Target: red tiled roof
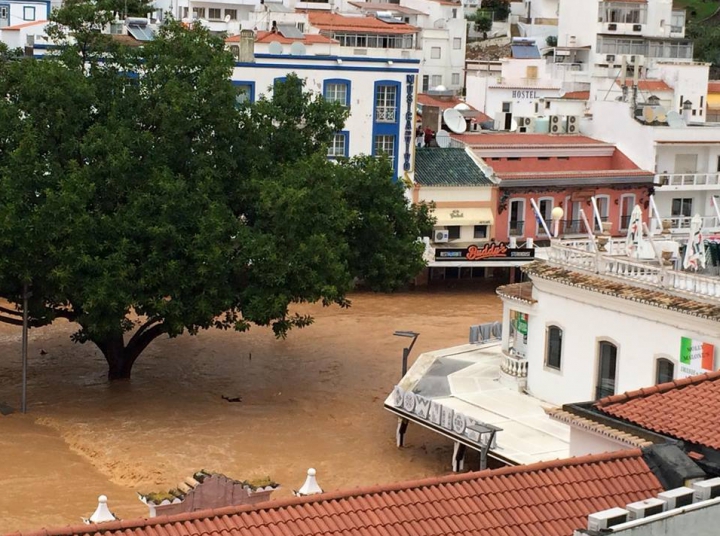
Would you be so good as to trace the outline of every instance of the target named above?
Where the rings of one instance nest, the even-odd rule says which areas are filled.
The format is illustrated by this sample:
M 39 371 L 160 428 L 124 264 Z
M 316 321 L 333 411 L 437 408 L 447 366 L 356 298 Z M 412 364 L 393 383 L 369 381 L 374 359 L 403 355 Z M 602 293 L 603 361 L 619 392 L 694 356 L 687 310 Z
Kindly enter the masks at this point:
M 437 106 L 443 111 L 449 108 L 453 108 L 462 103 L 467 104 L 456 97 L 439 97 L 434 95 L 422 94 L 423 93 L 417 95 L 417 103 L 424 106 Z M 469 105 L 467 105 L 470 109 L 477 113 L 473 119 L 475 122 L 483 122 L 490 121 L 491 118 L 482 112 Z
M 465 134 L 451 134 L 452 137 L 473 147 L 504 147 L 516 145 L 524 147 L 561 146 L 594 145 L 610 145 L 604 142 L 580 135 L 564 135 L 529 133 L 469 133 Z
M 572 92 L 568 92 L 563 95 L 562 99 L 571 100 L 590 100 L 590 91 L 574 91 Z
M 645 462 L 639 448 L 583 457 L 421 480 L 277 501 L 256 505 L 229 507 L 155 518 L 85 525 L 22 534 L 26 536 L 70 536 L 77 535 L 110 536 L 200 536 L 218 534 L 229 536 L 284 535 L 303 536 L 371 536 L 481 534 L 488 536 L 572 536 L 574 530 L 586 526 L 587 514 L 647 498 L 661 491 L 663 487 Z
M 673 89 L 665 82 L 661 80 L 649 80 L 638 80 L 638 89 L 642 91 L 654 92 L 673 91 Z M 621 82 L 617 80 L 616 84 L 621 86 Z
M 274 33 L 267 31 L 257 31 L 255 41 L 258 43 L 266 43 L 277 42 L 281 44 L 291 44 L 295 42 L 302 42 L 306 44 L 328 44 L 337 43 L 336 40 L 320 34 L 304 34 L 302 38 L 288 38 L 279 33 Z M 240 42 L 240 35 L 234 35 L 226 38 L 226 43 Z
M 710 80 L 708 83 L 708 93 L 720 93 L 720 80 Z
M 397 34 L 411 34 L 419 32 L 419 29 L 406 23 L 396 24 L 386 23 L 375 17 L 366 16 L 362 17 L 350 17 L 332 13 L 318 12 L 309 12 L 309 19 L 312 26 L 324 31 L 351 32 L 357 32 L 369 34 L 382 34 L 386 35 Z
M 718 415 L 720 415 L 720 371 L 717 371 L 674 381 L 601 399 L 594 404 L 600 411 L 617 418 L 627 421 L 658 433 L 714 449 L 720 449 L 720 427 L 718 427 Z

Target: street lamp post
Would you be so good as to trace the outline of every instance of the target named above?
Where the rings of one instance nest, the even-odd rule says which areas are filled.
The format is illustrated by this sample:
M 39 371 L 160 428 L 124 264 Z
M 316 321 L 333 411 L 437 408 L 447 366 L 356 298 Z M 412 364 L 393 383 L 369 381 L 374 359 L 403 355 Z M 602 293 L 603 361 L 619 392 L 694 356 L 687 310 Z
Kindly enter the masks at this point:
M 32 293 L 28 292 L 28 287 L 26 283 L 23 286 L 23 304 L 22 337 L 22 383 L 21 406 L 21 413 L 27 413 L 27 371 L 28 365 L 27 361 L 28 341 L 28 300 Z
M 560 207 L 554 207 L 551 212 L 551 217 L 553 221 L 554 225 L 554 238 L 558 239 L 559 233 L 560 221 L 564 215 L 564 210 Z
M 412 338 L 411 344 L 403 349 L 402 364 L 402 377 L 404 377 L 407 372 L 407 364 L 409 355 L 420 333 L 409 331 L 395 331 L 393 335 L 400 337 Z

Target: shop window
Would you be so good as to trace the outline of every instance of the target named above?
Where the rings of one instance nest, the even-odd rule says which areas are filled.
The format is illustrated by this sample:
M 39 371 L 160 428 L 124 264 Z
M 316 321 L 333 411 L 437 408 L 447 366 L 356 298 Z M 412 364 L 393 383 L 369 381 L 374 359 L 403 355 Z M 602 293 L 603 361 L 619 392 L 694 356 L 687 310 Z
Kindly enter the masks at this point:
M 448 231 L 448 235 L 450 240 L 456 240 L 460 238 L 460 226 L 447 226 L 446 228 Z
M 474 238 L 477 239 L 486 239 L 487 237 L 487 226 L 485 225 L 475 225 L 474 228 Z

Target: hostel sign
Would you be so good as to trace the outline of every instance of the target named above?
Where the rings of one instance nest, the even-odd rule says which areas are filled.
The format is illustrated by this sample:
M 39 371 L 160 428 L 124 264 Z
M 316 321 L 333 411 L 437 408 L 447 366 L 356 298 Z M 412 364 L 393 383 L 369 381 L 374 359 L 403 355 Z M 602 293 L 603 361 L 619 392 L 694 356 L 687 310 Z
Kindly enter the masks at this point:
M 473 261 L 491 261 L 514 260 L 526 260 L 530 261 L 534 259 L 534 248 L 510 248 L 507 243 L 496 243 L 487 243 L 482 246 L 476 245 L 472 245 L 466 248 L 461 248 L 435 249 L 435 261 L 456 261 L 460 260 Z
M 685 337 L 681 337 L 680 360 L 680 368 L 679 377 L 681 378 L 696 375 L 715 370 L 715 350 L 714 345 Z
M 427 423 L 430 427 L 461 440 L 465 443 L 471 444 L 480 450 L 494 447 L 495 432 L 502 430 L 500 428 L 478 421 L 424 396 L 406 390 L 396 385 L 391 396 L 391 402 L 394 408 L 410 416 L 415 420 Z

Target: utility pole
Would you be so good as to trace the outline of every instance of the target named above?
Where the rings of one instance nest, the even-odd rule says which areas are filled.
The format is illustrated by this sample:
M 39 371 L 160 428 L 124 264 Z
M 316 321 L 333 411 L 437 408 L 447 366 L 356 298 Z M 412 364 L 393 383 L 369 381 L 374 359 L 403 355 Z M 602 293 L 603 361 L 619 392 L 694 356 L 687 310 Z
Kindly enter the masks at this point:
M 21 411 L 23 414 L 27 412 L 27 369 L 28 331 L 28 300 L 29 296 L 27 283 L 23 283 L 23 310 L 22 343 L 22 386 L 21 407 Z

